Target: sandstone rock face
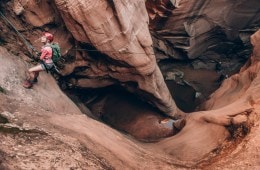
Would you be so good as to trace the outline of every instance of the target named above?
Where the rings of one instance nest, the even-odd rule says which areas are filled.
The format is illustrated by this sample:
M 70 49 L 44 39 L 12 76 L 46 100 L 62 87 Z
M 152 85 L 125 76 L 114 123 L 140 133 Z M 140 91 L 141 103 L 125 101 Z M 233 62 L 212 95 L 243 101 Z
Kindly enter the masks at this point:
M 238 166 L 248 169 L 258 167 L 259 147 L 259 103 L 260 95 L 255 92 L 259 90 L 259 61 L 257 56 L 252 55 L 252 59 L 239 73 L 224 81 L 223 85 L 211 98 L 205 105 L 206 111 L 193 113 L 188 116 L 184 128 L 176 135 L 155 143 L 148 144 L 137 142 L 101 123 L 81 114 L 77 107 L 60 91 L 53 78 L 46 74 L 41 75 L 40 83 L 33 89 L 28 91 L 22 87 L 19 82 L 23 75 L 21 70 L 25 71 L 26 67 L 25 63 L 10 54 L 5 49 L 0 48 L 1 66 L 0 85 L 6 93 L 0 93 L 0 116 L 1 136 L 0 155 L 3 160 L 0 165 L 2 169 L 22 167 L 28 169 L 36 166 L 48 169 L 52 167 L 59 168 L 78 167 L 123 168 L 143 169 L 153 167 L 161 169 L 173 169 L 178 167 L 189 168 L 197 168 L 202 167 L 207 168 L 209 163 L 211 168 L 220 167 L 234 169 Z M 251 39 L 255 48 L 259 48 L 259 31 Z M 216 156 L 218 161 L 210 160 Z M 240 146 L 233 150 L 236 143 Z M 245 137 L 246 141 L 240 143 Z M 59 108 L 59 103 L 64 105 Z M 48 94 L 50 89 L 53 90 Z
M 55 36 L 62 43 L 63 53 L 69 54 L 67 60 L 72 60 L 73 62 L 69 62 L 62 71 L 63 76 L 73 74 L 73 78 L 68 78 L 68 80 L 73 86 L 85 88 L 87 87 L 106 86 L 116 83 L 122 84 L 132 91 L 138 93 L 164 113 L 172 117 L 177 116 L 177 108 L 165 84 L 161 73 L 156 63 L 155 56 L 152 46 L 152 41 L 148 27 L 148 17 L 144 1 L 141 0 L 133 2 L 127 1 L 118 1 L 114 2 L 108 1 L 68 1 L 56 0 L 55 4 L 51 1 L 31 1 L 23 0 L 21 1 L 15 1 L 13 5 L 13 9 L 17 15 L 22 15 L 27 23 L 34 27 L 47 27 L 52 25 L 58 27 Z M 71 43 L 76 45 L 76 48 L 71 48 L 70 44 L 61 40 L 68 40 L 69 34 L 61 27 L 64 23 L 67 29 L 76 40 Z M 93 54 L 88 54 L 86 46 L 90 46 L 98 51 Z M 51 26 L 49 31 L 53 32 Z M 70 58 L 72 52 L 73 58 Z
M 26 0 L 22 1 L 16 0 L 14 2 L 13 9 L 16 15 L 22 15 L 25 17 L 25 21 L 35 27 L 39 27 L 43 26 L 47 23 L 54 23 L 55 21 L 55 11 L 52 6 L 50 6 L 48 1 L 30 1 Z
M 84 88 L 103 87 L 115 84 L 120 84 L 130 91 L 136 93 L 163 112 L 172 116 L 179 110 L 172 99 L 171 94 L 176 98 L 174 89 L 169 93 L 155 60 L 155 53 L 158 60 L 165 58 L 172 58 L 180 60 L 195 59 L 190 66 L 196 70 L 207 69 L 212 77 L 226 77 L 237 72 L 250 53 L 248 37 L 254 31 L 253 27 L 257 24 L 259 15 L 253 7 L 258 5 L 258 1 L 250 1 L 247 5 L 246 17 L 241 15 L 245 1 L 228 2 L 224 1 L 171 1 L 167 0 L 149 1 L 138 1 L 133 2 L 123 1 L 112 2 L 108 1 L 59 1 L 16 1 L 11 5 L 16 15 L 23 16 L 24 22 L 29 23 L 31 28 L 36 27 L 41 27 L 54 33 L 57 41 L 61 44 L 63 54 L 66 54 L 66 63 L 61 74 L 67 77 L 63 80 L 71 85 L 69 86 Z M 215 81 L 219 78 L 213 78 L 209 84 L 203 84 L 200 79 L 184 71 L 184 79 L 195 92 L 191 95 L 202 94 L 202 102 L 218 85 Z M 27 34 L 36 46 L 40 47 L 37 36 L 40 32 L 35 30 L 35 35 Z M 153 43 L 147 25 L 150 19 L 149 27 L 152 33 Z M 21 25 L 20 30 L 28 30 Z M 214 71 L 220 66 L 222 70 Z M 178 67 L 174 64 L 169 67 Z M 224 5 L 226 9 L 220 10 Z M 241 24 L 235 23 L 239 20 Z M 188 100 L 186 104 L 192 101 Z
M 259 1 L 255 0 L 249 2 L 244 0 L 237 1 L 217 0 L 191 0 L 193 1 L 185 0 L 181 0 L 176 8 L 169 0 L 147 1 L 147 3 L 151 21 L 150 27 L 152 28 L 156 35 L 160 39 L 168 46 L 172 47 L 173 49 L 167 48 L 169 49 L 163 50 L 175 59 L 193 59 L 202 56 L 208 56 L 210 51 L 216 53 L 224 53 L 227 55 L 239 45 L 246 44 L 246 33 L 251 30 L 248 29 L 259 26 L 259 15 L 257 6 L 260 6 Z M 243 49 L 243 46 L 239 47 Z
M 165 77 L 170 72 L 180 72 L 184 73 L 183 80 L 196 91 L 194 95 L 201 94 L 197 99 L 187 101 L 187 104 L 193 102 L 202 102 L 206 100 L 210 94 L 218 88 L 222 80 L 238 72 L 251 54 L 252 49 L 248 38 L 256 31 L 259 26 L 259 17 L 258 7 L 260 2 L 256 0 L 250 1 L 219 1 L 215 0 L 203 1 L 190 1 L 186 0 L 176 1 L 162 0 L 150 1 L 146 1 L 148 13 L 150 18 L 150 22 L 149 26 L 153 37 L 153 44 L 157 59 L 161 63 L 160 66 Z M 174 96 L 176 103 L 180 106 L 177 99 L 181 97 L 175 95 L 177 90 L 171 94 Z M 173 63 L 162 61 L 167 58 L 174 59 Z
M 248 2 L 243 0 L 239 1 L 214 0 L 196 1 L 181 0 L 171 1 L 164 0 L 146 1 L 147 14 L 144 1 L 139 0 L 135 1 L 84 1 L 78 0 L 32 1 L 20 0 L 1 5 L 4 12 L 37 48 L 41 47 L 37 39 L 43 30 L 47 30 L 55 34 L 56 39 L 62 46 L 65 62 L 62 71 L 62 79 L 71 86 L 83 88 L 104 87 L 109 85 L 118 84 L 132 92 L 136 93 L 148 102 L 153 104 L 163 112 L 173 117 L 177 117 L 179 112 L 164 82 L 162 74 L 156 63 L 154 52 L 159 55 L 158 61 L 164 58 L 171 58 L 189 61 L 193 58 L 192 65 L 196 69 L 206 68 L 212 71 L 216 68 L 222 70 L 223 64 L 217 65 L 224 55 L 226 63 L 237 60 L 241 57 L 248 58 L 251 53 L 249 46 L 249 35 L 255 30 L 259 29 L 259 1 L 255 0 Z M 251 57 L 237 75 L 233 75 L 240 67 L 242 62 L 237 65 L 225 65 L 231 70 L 219 89 L 202 106 L 202 111 L 192 113 L 182 121 L 174 124 L 180 131 L 176 136 L 168 137 L 174 134 L 166 128 L 158 121 L 161 117 L 154 111 L 140 109 L 135 105 L 139 117 L 130 117 L 134 121 L 128 125 L 123 126 L 120 130 L 124 130 L 140 138 L 154 138 L 156 135 L 169 138 L 150 144 L 136 142 L 102 124 L 82 115 L 78 109 L 69 101 L 62 100 L 62 106 L 56 108 L 53 103 L 58 102 L 61 94 L 56 85 L 52 92 L 52 98 L 45 102 L 51 107 L 40 114 L 40 119 L 48 124 L 43 123 L 39 126 L 48 128 L 54 133 L 64 133 L 74 140 L 78 140 L 87 147 L 93 146 L 92 151 L 104 157 L 116 167 L 147 168 L 152 165 L 158 169 L 172 169 L 178 166 L 193 167 L 206 161 L 222 152 L 234 151 L 225 149 L 242 141 L 250 131 L 259 134 L 259 83 L 259 30 L 250 38 L 253 48 Z M 34 92 L 40 92 L 37 101 L 44 101 L 49 85 L 45 81 L 27 94 L 24 89 L 20 88 L 18 81 L 22 78 L 22 72 L 11 72 L 16 75 L 15 86 L 19 91 L 9 98 L 1 94 L 2 99 L 27 96 L 31 96 L 25 100 L 33 110 L 34 101 L 30 102 L 34 96 Z M 26 50 L 19 42 L 17 37 L 6 25 L 0 24 L 0 44 L 21 56 Z M 195 85 L 180 78 L 186 78 L 189 71 L 190 78 L 195 75 L 189 70 L 182 71 L 166 68 L 172 70 L 164 75 L 169 79 L 174 79 L 176 82 L 191 86 Z M 10 71 L 6 65 L 2 68 L 4 75 L 0 85 L 8 91 L 12 92 L 14 85 L 12 77 L 6 76 Z M 106 102 L 114 106 L 119 106 L 118 101 L 107 98 Z M 259 140 L 250 144 L 250 151 L 259 145 Z M 126 113 L 131 111 L 115 109 L 116 114 Z M 23 112 L 21 118 L 25 117 L 27 122 L 31 120 Z M 213 77 L 201 78 L 202 82 Z M 71 108 L 73 113 L 69 113 L 66 107 Z M 151 38 L 148 26 L 151 30 L 153 39 Z M 15 51 L 20 45 L 21 51 Z M 105 161 L 103 167 L 109 167 Z M 216 63 L 210 65 L 211 59 Z M 51 109 L 54 115 L 47 112 Z M 10 44 L 18 41 L 18 45 Z M 5 111 L 11 112 L 7 106 Z M 32 118 L 38 117 L 31 113 Z M 8 53 L 2 49 L 2 54 Z M 33 118 L 33 124 L 38 124 Z M 57 130 L 52 126 L 62 128 Z M 109 108 L 105 103 L 104 109 Z M 3 101 L 3 106 L 8 102 Z M 55 82 L 51 78 L 53 86 Z M 5 119 L 1 120 L 5 125 Z
M 148 27 L 148 17 L 145 6 L 144 1 L 141 0 L 132 2 L 128 1 L 85 1 L 83 4 L 82 1 L 69 1 L 57 0 L 55 2 L 67 27 L 78 42 L 85 43 L 90 43 L 98 50 L 108 56 L 113 63 L 105 62 L 106 70 L 102 70 L 102 66 L 95 69 L 100 69 L 102 76 L 106 76 L 113 79 L 116 79 L 128 86 L 128 82 L 136 82 L 136 87 L 130 87 L 148 94 L 148 100 L 158 107 L 163 112 L 171 116 L 175 116 L 177 113 L 177 109 L 165 84 L 161 73 L 156 63 L 155 56 L 152 47 L 152 41 Z

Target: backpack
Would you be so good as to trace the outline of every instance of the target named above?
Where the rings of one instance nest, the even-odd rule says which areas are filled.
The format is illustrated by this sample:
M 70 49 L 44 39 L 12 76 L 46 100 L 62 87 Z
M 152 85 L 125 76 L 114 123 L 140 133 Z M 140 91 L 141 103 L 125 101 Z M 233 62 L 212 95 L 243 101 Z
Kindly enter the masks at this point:
M 59 46 L 58 43 L 53 43 L 49 46 L 52 48 L 52 59 L 54 63 L 57 63 L 61 58 L 61 51 Z

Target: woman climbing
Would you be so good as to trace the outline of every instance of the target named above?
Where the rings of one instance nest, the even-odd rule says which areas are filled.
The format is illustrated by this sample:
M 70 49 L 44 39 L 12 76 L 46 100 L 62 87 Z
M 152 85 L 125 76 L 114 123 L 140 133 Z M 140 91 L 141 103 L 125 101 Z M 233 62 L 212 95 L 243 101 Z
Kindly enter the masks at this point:
M 51 33 L 45 32 L 43 36 L 41 37 L 41 41 L 44 45 L 41 50 L 41 54 L 40 59 L 42 62 L 38 65 L 29 69 L 28 72 L 28 76 L 24 83 L 23 82 L 23 87 L 28 88 L 32 88 L 34 83 L 37 83 L 37 77 L 39 76 L 39 72 L 44 71 L 46 71 L 51 69 L 55 66 L 54 65 L 52 58 L 52 56 L 53 50 L 52 52 L 51 44 L 53 41 L 54 37 Z

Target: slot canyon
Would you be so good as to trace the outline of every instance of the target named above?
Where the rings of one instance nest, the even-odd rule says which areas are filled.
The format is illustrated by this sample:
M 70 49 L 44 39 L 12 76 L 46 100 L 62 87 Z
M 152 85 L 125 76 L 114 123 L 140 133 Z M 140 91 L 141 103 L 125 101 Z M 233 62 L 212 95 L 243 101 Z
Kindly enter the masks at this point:
M 1 0 L 0 5 L 0 164 L 0 169 L 154 169 L 260 169 L 260 117 L 260 23 L 259 0 L 133 0 Z M 40 51 L 42 46 L 41 37 L 45 31 L 54 35 L 54 42 L 60 45 L 62 57 L 56 64 L 58 71 L 41 72 L 37 83 L 30 89 L 26 89 L 21 85 L 26 78 L 28 69 L 38 63 L 36 51 Z

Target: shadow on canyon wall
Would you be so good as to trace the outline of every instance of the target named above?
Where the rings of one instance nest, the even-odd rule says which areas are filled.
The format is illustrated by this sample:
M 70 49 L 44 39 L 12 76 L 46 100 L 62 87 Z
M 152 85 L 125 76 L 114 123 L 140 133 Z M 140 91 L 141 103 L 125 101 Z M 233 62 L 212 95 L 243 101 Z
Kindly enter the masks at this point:
M 2 9 L 17 26 L 24 35 L 39 48 L 39 43 L 36 38 L 45 30 L 54 33 L 63 50 L 64 60 L 60 75 L 56 77 L 61 87 L 87 116 L 109 125 L 118 130 L 128 137 L 129 134 L 141 141 L 153 143 L 140 143 L 134 139 L 130 141 L 138 145 L 138 152 L 143 149 L 154 153 L 158 150 L 163 156 L 167 155 L 176 164 L 188 166 L 193 166 L 220 153 L 225 148 L 222 144 L 227 141 L 232 143 L 231 135 L 244 139 L 257 119 L 253 116 L 259 114 L 259 95 L 254 91 L 259 89 L 258 64 L 259 55 L 253 52 L 250 44 L 250 36 L 259 29 L 259 9 L 255 8 L 260 1 L 219 1 L 215 0 L 199 1 L 182 0 L 178 5 L 174 6 L 167 1 L 147 1 L 146 9 L 143 1 L 129 1 L 130 6 L 119 1 L 96 1 L 86 7 L 77 0 L 71 1 L 55 0 L 57 1 L 29 1 L 16 1 L 7 3 Z M 92 140 L 104 146 L 102 136 L 96 137 L 103 131 L 112 132 L 105 126 L 92 126 L 90 130 L 84 127 L 93 120 L 76 118 L 70 121 L 70 116 L 62 118 L 54 114 L 52 123 L 66 128 L 70 128 L 79 133 L 84 133 Z M 7 25 L 0 24 L 0 43 L 11 52 L 29 62 L 25 47 Z M 190 113 L 179 126 L 162 111 L 174 105 L 173 100 L 182 111 Z M 46 93 L 45 85 L 41 84 L 37 90 Z M 125 50 L 140 50 L 140 53 L 124 53 Z M 22 10 L 16 9 L 14 14 L 12 6 L 19 4 Z M 103 15 L 95 5 L 106 8 Z M 129 148 L 128 142 L 124 150 L 135 156 Z M 75 10 L 66 6 L 76 4 L 79 9 Z M 111 154 L 122 154 L 118 147 Z M 129 17 L 125 17 L 121 11 L 129 12 Z M 117 140 L 116 136 L 111 136 L 111 143 Z M 255 42 L 254 50 L 258 49 L 259 43 Z M 43 13 L 40 9 L 47 9 L 48 13 Z M 126 156 L 125 160 L 131 162 L 130 158 Z M 90 49 L 97 50 L 94 54 Z M 147 24 L 150 18 L 149 30 Z M 77 127 L 77 121 L 82 123 Z M 84 13 L 89 14 L 86 19 Z M 112 25 L 105 25 L 108 21 Z M 259 30 L 256 36 L 259 39 Z

